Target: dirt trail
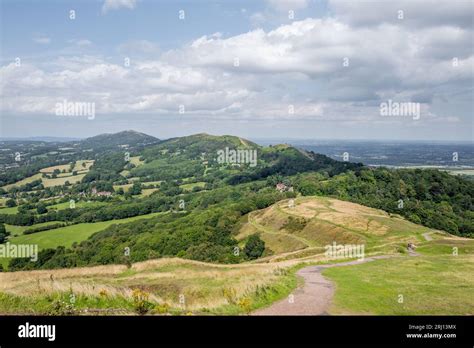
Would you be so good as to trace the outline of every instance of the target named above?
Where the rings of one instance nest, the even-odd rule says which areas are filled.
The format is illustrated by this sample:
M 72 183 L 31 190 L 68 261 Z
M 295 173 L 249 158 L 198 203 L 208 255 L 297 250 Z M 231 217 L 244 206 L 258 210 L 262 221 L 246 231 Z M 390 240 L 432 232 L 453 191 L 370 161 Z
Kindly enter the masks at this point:
M 424 233 L 422 234 L 426 241 L 432 241 L 433 239 L 430 235 L 430 233 Z
M 296 290 L 288 297 L 273 304 L 269 307 L 255 311 L 252 315 L 328 315 L 327 312 L 334 294 L 334 287 L 333 283 L 322 276 L 321 271 L 327 268 L 361 264 L 361 263 L 370 262 L 379 259 L 384 259 L 394 257 L 390 255 L 368 257 L 360 261 L 357 260 L 332 264 L 312 266 L 306 267 L 298 271 L 297 275 L 304 277 L 304 285 Z

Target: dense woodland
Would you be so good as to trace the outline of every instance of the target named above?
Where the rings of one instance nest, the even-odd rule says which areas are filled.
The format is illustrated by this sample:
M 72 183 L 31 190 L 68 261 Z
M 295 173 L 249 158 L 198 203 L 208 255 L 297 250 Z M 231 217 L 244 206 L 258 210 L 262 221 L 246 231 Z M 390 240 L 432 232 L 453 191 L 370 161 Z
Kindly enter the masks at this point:
M 474 182 L 436 170 L 407 169 L 391 170 L 384 168 L 367 168 L 357 172 L 350 171 L 326 180 L 319 175 L 298 178 L 297 183 L 298 190 L 304 195 L 320 195 L 331 196 L 401 215 L 415 223 L 424 225 L 431 228 L 443 230 L 456 235 L 474 238 Z

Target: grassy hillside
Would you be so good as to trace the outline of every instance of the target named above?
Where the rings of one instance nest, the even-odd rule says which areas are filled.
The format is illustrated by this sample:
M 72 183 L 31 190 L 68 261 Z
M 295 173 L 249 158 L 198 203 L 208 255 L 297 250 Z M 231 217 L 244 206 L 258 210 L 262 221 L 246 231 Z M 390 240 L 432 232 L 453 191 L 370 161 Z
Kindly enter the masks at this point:
M 282 201 L 265 209 L 249 213 L 237 232 L 236 239 L 242 240 L 252 233 L 259 233 L 266 244 L 267 259 L 297 258 L 303 256 L 324 252 L 324 246 L 335 242 L 339 244 L 364 244 L 366 254 L 391 254 L 401 252 L 405 252 L 407 243 L 422 245 L 427 241 L 423 235 L 428 233 L 433 237 L 446 235 L 442 232 L 430 229 L 410 222 L 398 216 L 379 210 L 352 203 L 330 198 L 316 197 L 301 197 L 293 200 L 295 206 L 289 207 L 290 200 Z
M 294 272 L 305 265 L 338 262 L 325 258 L 323 245 L 333 243 L 365 243 L 367 254 L 392 254 L 396 257 L 364 264 L 327 269 L 322 273 L 336 283 L 336 292 L 330 314 L 474 314 L 474 304 L 470 292 L 474 284 L 474 240 L 457 237 L 411 223 L 400 217 L 375 209 L 326 197 L 301 197 L 294 200 L 294 207 L 288 206 L 288 200 L 280 201 L 265 209 L 258 210 L 244 216 L 235 232 L 238 239 L 243 242 L 248 235 L 256 232 L 266 241 L 267 256 L 254 261 L 231 265 L 222 265 L 175 258 L 165 258 L 136 263 L 128 269 L 124 264 L 81 268 L 0 273 L 0 313 L 109 314 L 138 314 L 137 294 L 146 299 L 149 314 L 244 314 L 271 303 L 290 294 L 299 284 Z M 408 256 L 405 251 L 407 242 L 415 243 L 417 256 Z M 75 295 L 76 301 L 72 306 L 67 306 L 71 293 Z M 404 303 L 398 303 L 399 295 L 403 295 Z M 455 246 L 458 255 L 452 254 Z
M 75 314 L 136 314 L 138 305 L 134 299 L 134 294 L 138 293 L 148 298 L 151 314 L 235 314 L 246 313 L 286 296 L 297 284 L 296 276 L 291 271 L 291 264 L 281 265 L 276 264 L 254 265 L 220 265 L 181 259 L 159 259 L 134 264 L 130 269 L 122 265 L 101 266 L 61 270 L 0 273 L 0 314 L 20 313 L 25 314 L 42 314 L 46 313 L 67 314 L 65 304 L 70 303 L 70 293 L 75 294 L 76 300 L 73 307 Z
M 120 146 L 126 147 L 138 146 L 142 146 L 151 144 L 159 142 L 159 139 L 149 135 L 131 130 L 110 134 L 102 134 L 92 137 L 86 139 L 82 141 L 83 145 L 88 147 L 95 148 L 116 148 Z
M 471 240 L 470 245 L 471 253 L 455 256 L 451 254 L 413 257 L 390 259 L 348 267 L 332 268 L 324 271 L 323 275 L 335 282 L 337 290 L 331 310 L 331 314 L 361 314 L 384 315 L 474 315 L 474 297 L 471 292 L 474 287 L 474 244 Z

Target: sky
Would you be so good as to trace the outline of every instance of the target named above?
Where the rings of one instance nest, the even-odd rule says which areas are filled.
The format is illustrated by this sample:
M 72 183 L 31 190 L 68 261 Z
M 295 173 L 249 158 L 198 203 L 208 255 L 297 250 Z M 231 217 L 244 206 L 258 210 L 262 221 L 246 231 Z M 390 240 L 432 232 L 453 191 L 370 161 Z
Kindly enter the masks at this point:
M 164 138 L 200 133 L 239 135 L 246 138 L 472 141 L 474 126 L 474 2 L 459 0 L 294 0 L 228 1 L 88 0 L 83 1 L 51 0 L 36 1 L 18 0 L 0 0 L 0 137 L 54 136 L 78 138 L 131 129 Z

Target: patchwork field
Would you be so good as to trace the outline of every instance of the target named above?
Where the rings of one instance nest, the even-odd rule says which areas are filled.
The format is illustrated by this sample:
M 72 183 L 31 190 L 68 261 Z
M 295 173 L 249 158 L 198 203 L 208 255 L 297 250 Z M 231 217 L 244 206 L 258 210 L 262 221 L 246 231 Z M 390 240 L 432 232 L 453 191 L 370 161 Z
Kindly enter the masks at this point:
M 93 164 L 95 162 L 92 160 L 79 160 L 74 163 L 73 171 L 88 171 Z M 44 168 L 40 170 L 41 173 L 52 174 L 55 170 L 59 170 L 60 172 L 65 171 L 70 173 L 70 164 L 65 164 L 63 165 L 52 166 L 50 167 Z
M 74 163 L 74 167 L 72 171 L 70 171 L 70 166 L 69 164 L 53 166 L 41 169 L 38 173 L 15 183 L 3 186 L 2 188 L 8 191 L 11 188 L 16 186 L 17 187 L 30 183 L 36 180 L 41 180 L 42 184 L 46 187 L 61 186 L 68 182 L 71 184 L 79 183 L 82 179 L 87 173 L 94 162 L 93 160 L 79 160 Z M 43 177 L 44 174 L 49 175 L 53 174 L 54 170 L 59 170 L 60 172 L 57 176 L 57 178 Z M 77 171 L 77 175 L 73 175 L 73 171 Z M 65 173 L 61 173 L 64 169 Z

